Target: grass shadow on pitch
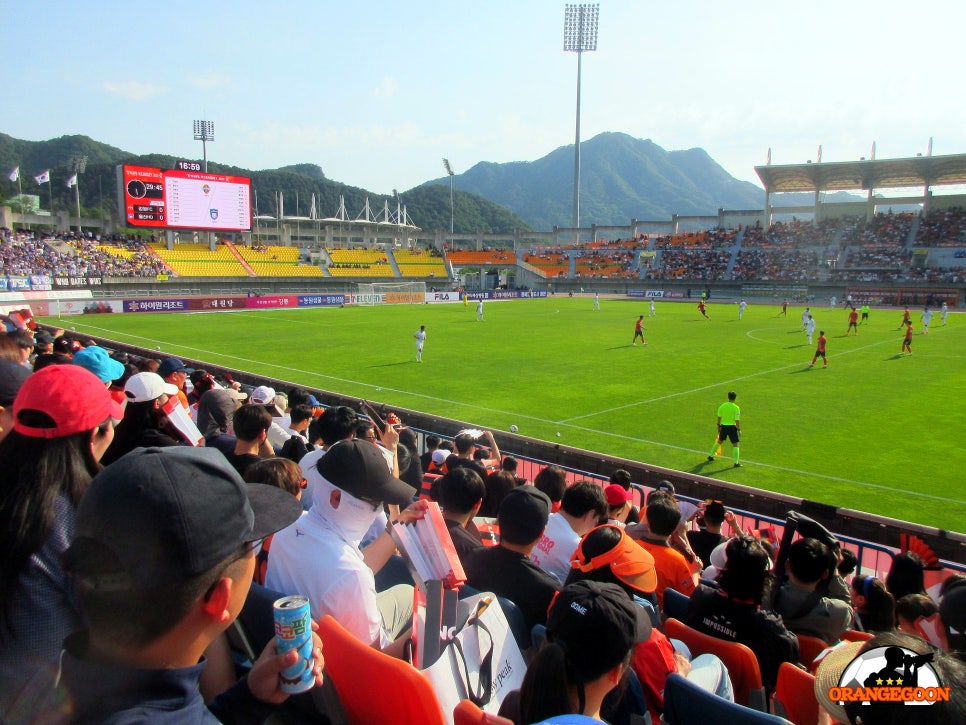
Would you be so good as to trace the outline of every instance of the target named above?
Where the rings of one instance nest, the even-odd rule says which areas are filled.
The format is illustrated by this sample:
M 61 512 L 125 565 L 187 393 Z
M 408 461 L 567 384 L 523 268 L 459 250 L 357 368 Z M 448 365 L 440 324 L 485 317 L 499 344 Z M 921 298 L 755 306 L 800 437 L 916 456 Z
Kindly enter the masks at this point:
M 802 369 L 792 370 L 787 374 L 800 374 L 809 372 L 820 368 L 815 366 L 810 366 L 806 364 Z
M 899 352 L 890 357 L 884 358 L 884 361 L 892 361 L 901 359 L 910 356 L 905 353 Z
M 405 361 L 400 361 L 375 365 L 367 366 L 370 368 L 375 368 L 390 367 L 403 365 L 414 364 L 418 363 L 414 360 L 407 360 Z

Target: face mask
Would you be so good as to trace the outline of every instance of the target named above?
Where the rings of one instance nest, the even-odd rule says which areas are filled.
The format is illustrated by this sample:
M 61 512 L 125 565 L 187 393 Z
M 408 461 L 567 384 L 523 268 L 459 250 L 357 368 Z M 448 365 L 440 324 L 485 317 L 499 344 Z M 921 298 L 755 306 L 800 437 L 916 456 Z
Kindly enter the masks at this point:
M 363 501 L 336 487 L 324 478 L 320 478 L 314 486 L 312 511 L 324 520 L 327 527 L 348 543 L 357 547 L 377 517 L 380 510 L 374 510 L 372 504 Z M 331 492 L 339 490 L 341 498 L 338 508 L 334 509 L 331 504 Z

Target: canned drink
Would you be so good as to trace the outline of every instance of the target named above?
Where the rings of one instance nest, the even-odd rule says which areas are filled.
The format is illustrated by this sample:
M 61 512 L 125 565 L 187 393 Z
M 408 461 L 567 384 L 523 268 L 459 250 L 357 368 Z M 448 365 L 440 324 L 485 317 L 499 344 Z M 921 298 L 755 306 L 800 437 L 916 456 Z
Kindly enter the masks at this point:
M 309 598 L 296 594 L 276 600 L 273 607 L 277 650 L 279 654 L 294 650 L 298 651 L 300 660 L 280 673 L 280 690 L 291 694 L 303 692 L 312 688 L 315 684 L 312 630 Z

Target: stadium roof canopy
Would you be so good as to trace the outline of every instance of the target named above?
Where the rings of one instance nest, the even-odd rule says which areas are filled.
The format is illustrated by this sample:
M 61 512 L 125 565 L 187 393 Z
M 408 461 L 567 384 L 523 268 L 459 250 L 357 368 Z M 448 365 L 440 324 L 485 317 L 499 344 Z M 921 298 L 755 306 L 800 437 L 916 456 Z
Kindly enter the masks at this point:
M 842 162 L 755 166 L 755 170 L 768 193 L 840 190 L 873 189 L 961 184 L 966 184 L 966 154 Z

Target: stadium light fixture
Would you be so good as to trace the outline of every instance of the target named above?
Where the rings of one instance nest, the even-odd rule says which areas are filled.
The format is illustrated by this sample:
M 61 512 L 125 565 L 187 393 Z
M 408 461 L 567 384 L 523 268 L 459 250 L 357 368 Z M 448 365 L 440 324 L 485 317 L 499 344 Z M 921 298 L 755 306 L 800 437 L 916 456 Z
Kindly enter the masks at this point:
M 454 235 L 454 205 L 453 184 L 454 172 L 447 158 L 443 158 L 443 164 L 446 171 L 450 178 L 451 223 L 451 235 Z
M 577 229 L 580 223 L 579 201 L 580 181 L 580 117 L 581 95 L 581 60 L 583 52 L 597 50 L 599 3 L 592 4 L 565 4 L 564 40 L 563 51 L 568 52 L 576 52 L 578 57 L 577 72 L 575 153 L 574 172 L 573 208 L 572 226 Z
M 214 123 L 206 120 L 194 120 L 193 124 L 194 140 L 203 142 L 203 160 L 205 173 L 207 173 L 207 166 L 206 143 L 209 141 L 214 141 Z

